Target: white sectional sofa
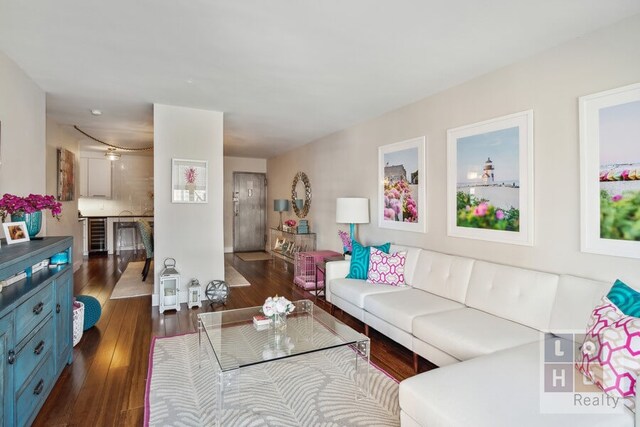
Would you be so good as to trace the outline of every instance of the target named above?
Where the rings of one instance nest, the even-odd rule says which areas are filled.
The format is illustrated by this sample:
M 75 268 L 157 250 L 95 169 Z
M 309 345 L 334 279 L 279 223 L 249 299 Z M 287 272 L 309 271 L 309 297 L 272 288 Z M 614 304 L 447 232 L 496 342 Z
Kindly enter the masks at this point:
M 634 426 L 634 415 L 626 409 L 619 414 L 596 415 L 559 413 L 551 414 L 541 412 L 541 342 L 546 332 L 583 331 L 593 308 L 612 284 L 563 275 L 557 275 L 444 254 L 418 248 L 391 245 L 391 252 L 406 251 L 405 279 L 408 286 L 400 287 L 370 284 L 363 280 L 346 279 L 349 269 L 349 261 L 328 262 L 326 272 L 326 295 L 329 302 L 406 347 L 421 356 L 441 367 L 404 380 L 400 385 L 401 422 L 403 426 L 583 426 Z

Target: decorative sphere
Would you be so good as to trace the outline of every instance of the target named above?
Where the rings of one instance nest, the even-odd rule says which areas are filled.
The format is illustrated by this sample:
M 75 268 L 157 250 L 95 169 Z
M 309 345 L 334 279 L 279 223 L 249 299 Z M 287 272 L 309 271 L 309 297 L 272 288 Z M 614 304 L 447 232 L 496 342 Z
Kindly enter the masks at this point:
M 226 303 L 228 297 L 230 293 L 230 289 L 229 285 L 225 282 L 221 280 L 213 280 L 206 286 L 205 294 L 208 300 L 212 303 Z

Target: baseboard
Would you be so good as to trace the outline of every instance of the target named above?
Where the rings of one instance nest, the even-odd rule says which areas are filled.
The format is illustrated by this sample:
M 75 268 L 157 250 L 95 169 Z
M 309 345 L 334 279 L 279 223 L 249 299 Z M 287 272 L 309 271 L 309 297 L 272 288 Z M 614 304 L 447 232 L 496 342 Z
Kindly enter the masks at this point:
M 83 262 L 83 260 L 78 260 L 74 262 L 73 267 L 73 271 L 76 272 L 82 266 Z
M 233 247 L 224 247 L 224 253 L 233 253 Z

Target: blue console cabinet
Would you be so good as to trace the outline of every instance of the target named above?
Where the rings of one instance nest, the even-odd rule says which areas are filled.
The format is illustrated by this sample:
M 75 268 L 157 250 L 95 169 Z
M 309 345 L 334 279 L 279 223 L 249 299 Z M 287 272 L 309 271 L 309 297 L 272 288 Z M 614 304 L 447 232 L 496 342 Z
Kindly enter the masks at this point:
M 72 340 L 73 316 L 72 309 L 73 287 L 72 255 L 73 239 L 69 237 L 46 237 L 42 239 L 8 246 L 4 241 L 0 249 L 0 281 L 23 271 L 27 271 L 27 277 L 3 289 L 0 296 L 0 426 L 24 426 L 32 423 L 65 366 L 73 361 Z M 64 250 L 68 253 L 70 263 L 33 272 L 30 267 Z

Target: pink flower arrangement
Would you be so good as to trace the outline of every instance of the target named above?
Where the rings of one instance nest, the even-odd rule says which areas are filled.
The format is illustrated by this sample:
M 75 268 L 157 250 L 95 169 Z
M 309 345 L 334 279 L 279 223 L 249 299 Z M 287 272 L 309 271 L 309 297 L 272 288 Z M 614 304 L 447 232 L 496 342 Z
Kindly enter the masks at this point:
M 349 233 L 345 232 L 346 231 L 339 230 L 338 233 L 342 242 L 344 251 L 345 253 L 348 252 L 350 253 L 352 250 L 352 242 Z
M 411 190 L 407 181 L 403 179 L 395 182 L 391 182 L 387 179 L 384 180 L 384 216 L 386 220 L 409 222 L 418 222 L 418 215 L 417 206 L 415 201 L 411 194 Z
M 188 184 L 194 184 L 196 180 L 197 176 L 197 171 L 194 167 L 190 167 L 185 170 L 185 179 Z
M 51 195 L 39 195 L 31 194 L 26 197 L 21 197 L 9 194 L 4 194 L 0 201 L 0 215 L 4 221 L 8 215 L 11 215 L 17 213 L 25 213 L 29 214 L 46 209 L 50 210 L 53 217 L 59 220 L 59 217 L 62 212 L 62 204 L 56 201 L 55 197 Z
M 289 227 L 295 227 L 296 225 L 296 221 L 292 219 L 290 219 L 286 221 L 285 220 L 284 224 Z
M 614 195 L 611 199 L 613 202 L 617 202 L 621 200 L 623 197 L 622 195 L 618 194 Z

